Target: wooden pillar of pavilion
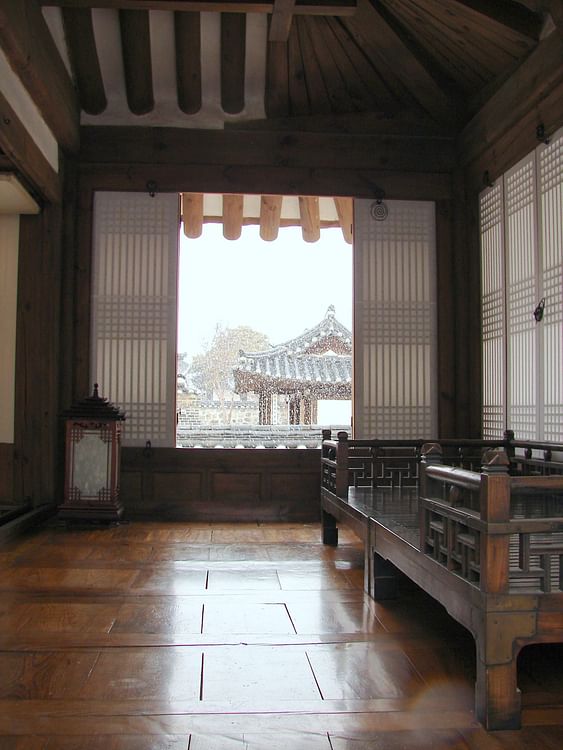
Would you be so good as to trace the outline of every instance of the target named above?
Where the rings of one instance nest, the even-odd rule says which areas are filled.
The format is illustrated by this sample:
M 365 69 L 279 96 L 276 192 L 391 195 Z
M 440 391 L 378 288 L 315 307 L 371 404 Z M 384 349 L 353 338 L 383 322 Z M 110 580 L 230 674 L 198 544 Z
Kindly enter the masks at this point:
M 259 425 L 272 425 L 272 396 L 270 393 L 262 392 L 259 395 Z

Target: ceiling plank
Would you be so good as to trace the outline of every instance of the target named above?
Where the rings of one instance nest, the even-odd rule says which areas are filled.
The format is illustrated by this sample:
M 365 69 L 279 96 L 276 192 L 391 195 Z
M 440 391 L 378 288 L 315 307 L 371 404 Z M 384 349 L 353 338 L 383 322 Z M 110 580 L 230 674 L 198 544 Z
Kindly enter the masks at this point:
M 195 114 L 201 109 L 202 101 L 201 40 L 201 27 L 200 14 L 193 12 L 176 13 L 174 17 L 178 106 L 185 114 Z
M 243 202 L 244 196 L 240 194 L 223 194 L 223 236 L 229 240 L 236 240 L 240 238 L 243 224 Z
M 149 18 L 148 11 L 128 10 L 119 10 L 119 16 L 124 70 L 128 105 L 132 113 L 136 115 L 142 115 L 151 112 L 154 108 L 154 96 L 153 92 Z
M 441 87 L 394 29 L 390 26 L 370 0 L 358 0 L 358 6 L 356 14 L 346 21 L 354 28 L 359 29 L 362 33 L 366 33 L 377 50 L 378 55 L 394 61 L 400 60 L 402 64 L 395 66 L 395 71 L 411 94 L 430 115 L 439 121 L 452 122 L 456 120 L 456 109 L 452 104 L 451 98 L 443 91 Z
M 283 197 L 274 195 L 262 195 L 260 209 L 260 236 L 263 241 L 273 241 L 277 239 L 279 230 Z
M 302 235 L 305 242 L 317 242 L 320 238 L 320 219 L 319 198 L 315 196 L 299 196 L 299 204 L 302 228 Z
M 334 201 L 343 235 L 344 239 L 348 244 L 352 244 L 353 240 L 353 198 L 335 197 Z
M 71 64 L 78 90 L 80 106 L 86 113 L 94 115 L 99 114 L 107 108 L 107 101 L 95 42 L 91 10 L 63 8 L 62 15 L 64 30 Z
M 182 193 L 182 216 L 184 227 L 184 232 L 185 236 L 191 239 L 196 239 L 200 237 L 202 233 L 203 221 L 203 193 Z
M 47 161 L 0 90 L 0 149 L 9 159 L 13 168 L 23 175 L 28 182 L 35 188 L 41 198 L 56 203 L 60 201 L 62 192 L 60 178 Z
M 321 25 L 324 19 L 312 18 L 305 18 L 300 21 L 307 29 L 311 46 L 317 59 L 326 87 L 332 111 L 336 113 L 354 112 L 356 108 L 352 98 L 353 84 L 349 85 L 349 81 L 345 80 L 334 58 L 325 34 L 328 27 Z
M 246 15 L 234 13 L 221 13 L 221 100 L 223 111 L 229 114 L 238 114 L 244 109 L 245 99 L 245 65 L 246 43 Z
M 287 45 L 288 59 L 289 110 L 293 116 L 298 116 L 309 115 L 310 111 L 310 106 L 309 97 L 305 80 L 305 73 L 299 35 L 296 22 L 294 23 L 290 31 Z
M 267 49 L 267 63 L 266 74 L 267 80 L 265 96 L 265 110 L 268 117 L 287 117 L 289 113 L 288 47 L 285 43 L 279 42 L 268 42 Z
M 309 33 L 303 18 L 295 18 L 295 25 L 298 32 L 306 84 L 310 102 L 311 114 L 329 114 L 333 111 L 325 82 L 323 78 L 319 63 L 314 51 Z
M 269 30 L 269 41 L 276 42 L 286 42 L 288 41 L 295 5 L 295 0 L 274 0 L 274 7 Z
M 3 0 L 0 4 L 0 44 L 11 66 L 17 73 L 57 141 L 62 148 L 71 152 L 77 152 L 79 147 L 79 106 L 77 96 L 70 78 L 38 5 L 34 0 Z
M 120 9 L 177 11 L 250 13 L 251 12 L 272 14 L 275 6 L 275 0 L 268 1 L 262 0 L 39 0 L 39 5 L 50 6 L 91 8 L 89 7 Z M 357 0 L 296 0 L 294 15 L 330 15 L 337 16 L 354 14 Z
M 541 15 L 511 0 L 496 0 L 492 2 L 488 0 L 449 0 L 449 4 L 453 6 L 459 6 L 483 18 L 483 23 L 494 23 L 505 27 L 525 39 L 537 40 L 542 30 L 543 22 Z

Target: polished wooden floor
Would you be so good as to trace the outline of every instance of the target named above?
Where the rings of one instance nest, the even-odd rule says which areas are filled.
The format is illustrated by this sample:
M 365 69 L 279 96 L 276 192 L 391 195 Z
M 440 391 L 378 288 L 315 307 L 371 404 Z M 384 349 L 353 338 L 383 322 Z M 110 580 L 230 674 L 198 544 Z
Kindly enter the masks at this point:
M 383 604 L 372 601 L 362 592 L 362 546 L 355 537 L 342 530 L 338 549 L 322 547 L 318 525 L 132 523 L 108 528 L 70 529 L 53 523 L 0 548 L 0 750 L 225 750 L 248 749 L 343 750 L 557 749 L 563 745 L 563 680 L 556 652 L 536 651 L 522 661 L 520 683 L 524 691 L 524 728 L 517 732 L 486 733 L 473 718 L 474 647 L 471 637 L 425 594 L 405 581 L 400 599 Z

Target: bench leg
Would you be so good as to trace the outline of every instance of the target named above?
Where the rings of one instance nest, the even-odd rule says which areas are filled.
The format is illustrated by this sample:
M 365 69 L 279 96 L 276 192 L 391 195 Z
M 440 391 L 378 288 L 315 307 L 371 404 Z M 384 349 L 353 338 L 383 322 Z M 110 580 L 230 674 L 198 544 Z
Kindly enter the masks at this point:
M 398 598 L 398 579 L 395 566 L 376 552 L 373 552 L 373 590 L 372 595 L 375 600 L 383 600 Z
M 475 696 L 475 706 L 476 716 L 486 729 L 491 730 L 519 729 L 521 725 L 521 693 L 517 686 L 517 671 L 516 658 L 511 662 L 502 664 L 486 665 L 477 658 L 477 668 Z
M 336 519 L 333 515 L 323 510 L 321 511 L 322 529 L 322 541 L 324 545 L 337 546 L 338 544 L 338 531 Z

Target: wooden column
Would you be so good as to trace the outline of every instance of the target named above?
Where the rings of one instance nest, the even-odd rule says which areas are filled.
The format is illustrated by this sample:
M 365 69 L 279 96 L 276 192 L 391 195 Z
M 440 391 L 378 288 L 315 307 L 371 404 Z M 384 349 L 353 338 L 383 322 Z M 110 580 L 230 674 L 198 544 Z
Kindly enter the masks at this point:
M 271 394 L 265 393 L 259 393 L 259 425 L 272 425 L 272 398 Z

